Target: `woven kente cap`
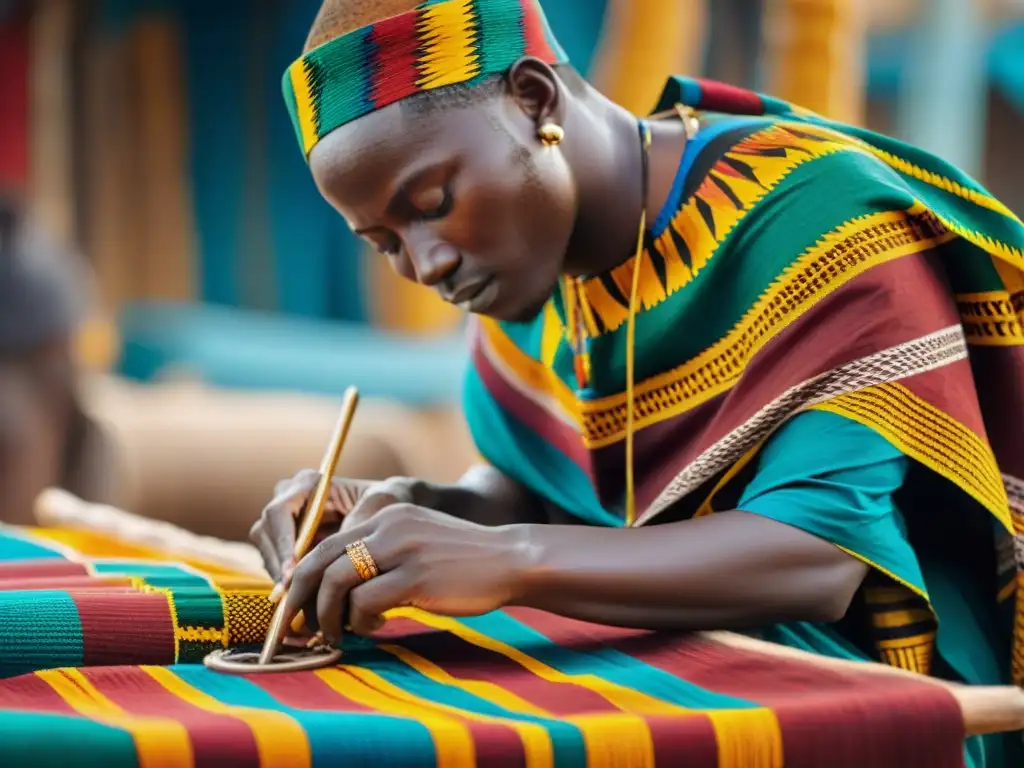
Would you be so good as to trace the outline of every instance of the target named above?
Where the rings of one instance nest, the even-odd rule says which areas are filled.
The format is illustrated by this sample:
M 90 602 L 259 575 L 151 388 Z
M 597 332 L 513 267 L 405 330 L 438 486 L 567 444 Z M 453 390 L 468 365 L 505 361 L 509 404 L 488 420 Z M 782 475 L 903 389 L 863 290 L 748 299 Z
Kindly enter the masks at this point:
M 316 144 L 336 128 L 412 95 L 451 85 L 475 83 L 508 70 L 520 57 L 532 56 L 554 66 L 569 61 L 552 33 L 538 0 L 429 0 L 415 4 L 402 0 L 328 0 L 321 8 L 308 39 L 305 53 L 289 67 L 283 78 L 283 92 L 303 154 L 307 157 Z

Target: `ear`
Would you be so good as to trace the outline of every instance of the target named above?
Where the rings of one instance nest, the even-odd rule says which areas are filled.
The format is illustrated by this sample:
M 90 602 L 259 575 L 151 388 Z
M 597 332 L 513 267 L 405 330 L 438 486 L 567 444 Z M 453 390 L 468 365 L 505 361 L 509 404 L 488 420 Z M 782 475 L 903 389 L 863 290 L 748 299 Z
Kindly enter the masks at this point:
M 545 123 L 563 124 L 565 115 L 565 101 L 560 81 L 552 68 L 547 64 L 533 57 L 525 57 L 518 60 L 509 71 L 507 76 L 510 96 L 523 112 L 538 128 Z

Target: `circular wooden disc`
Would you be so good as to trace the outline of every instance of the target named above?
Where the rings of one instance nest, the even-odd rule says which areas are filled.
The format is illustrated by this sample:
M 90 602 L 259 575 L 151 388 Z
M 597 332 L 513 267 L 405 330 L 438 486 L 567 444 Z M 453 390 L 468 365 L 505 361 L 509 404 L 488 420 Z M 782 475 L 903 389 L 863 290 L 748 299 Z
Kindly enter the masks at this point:
M 283 651 L 274 656 L 270 663 L 264 665 L 258 664 L 260 652 L 246 652 L 231 650 L 217 650 L 207 655 L 204 660 L 204 665 L 210 669 L 220 672 L 235 674 L 248 674 L 292 672 L 317 669 L 335 665 L 343 655 L 340 650 L 326 646 L 311 649 L 303 649 L 291 651 Z

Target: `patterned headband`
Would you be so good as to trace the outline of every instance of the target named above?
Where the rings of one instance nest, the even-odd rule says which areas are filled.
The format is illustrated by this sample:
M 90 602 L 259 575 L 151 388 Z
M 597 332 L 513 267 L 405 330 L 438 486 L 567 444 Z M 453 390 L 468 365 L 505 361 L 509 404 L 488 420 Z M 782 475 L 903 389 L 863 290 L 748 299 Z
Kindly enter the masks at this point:
M 307 157 L 319 140 L 338 127 L 416 93 L 459 83 L 474 83 L 489 76 L 504 73 L 522 56 L 532 56 L 552 65 L 568 62 L 566 55 L 553 36 L 538 0 L 426 0 L 410 11 L 337 37 L 307 52 L 290 66 L 283 77 L 283 92 L 303 153 Z

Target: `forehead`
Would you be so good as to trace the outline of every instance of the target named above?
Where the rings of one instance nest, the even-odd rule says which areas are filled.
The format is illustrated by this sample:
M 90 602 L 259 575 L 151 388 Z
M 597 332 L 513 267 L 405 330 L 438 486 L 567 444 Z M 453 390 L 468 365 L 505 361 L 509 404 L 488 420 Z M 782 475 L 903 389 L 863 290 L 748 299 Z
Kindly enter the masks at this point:
M 487 103 L 418 112 L 396 103 L 337 129 L 322 139 L 310 154 L 310 168 L 322 192 L 333 199 L 341 192 L 362 189 L 379 189 L 383 184 L 421 168 L 448 161 L 454 157 L 486 152 L 494 148 L 502 133 L 499 110 Z

